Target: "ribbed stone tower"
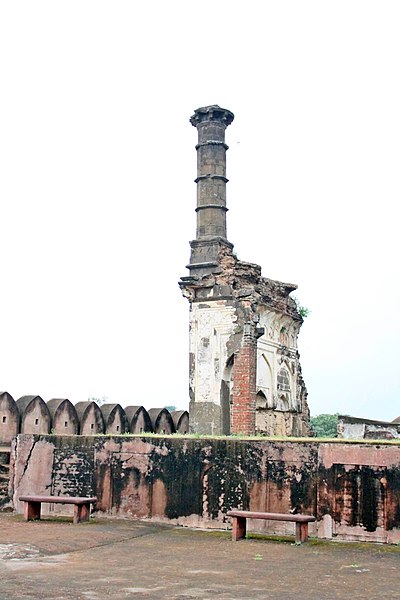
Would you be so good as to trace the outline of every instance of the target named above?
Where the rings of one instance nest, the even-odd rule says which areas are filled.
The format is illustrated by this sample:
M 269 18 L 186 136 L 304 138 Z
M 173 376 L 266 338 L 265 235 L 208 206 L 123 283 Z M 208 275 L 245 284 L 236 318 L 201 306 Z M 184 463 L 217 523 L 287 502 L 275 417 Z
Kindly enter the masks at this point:
M 191 241 L 190 275 L 195 276 L 201 276 L 214 270 L 218 265 L 220 247 L 224 246 L 231 250 L 234 246 L 227 241 L 226 218 L 226 184 L 228 180 L 226 176 L 226 152 L 228 148 L 225 142 L 225 130 L 232 122 L 235 116 L 230 111 L 214 105 L 197 109 L 190 120 L 191 124 L 196 127 L 198 132 L 197 157 L 197 177 L 195 181 L 197 185 L 197 219 L 196 240 Z
M 180 287 L 190 303 L 190 365 L 189 369 L 190 421 L 192 431 L 207 434 L 236 433 L 253 434 L 257 431 L 270 435 L 300 435 L 308 433 L 308 409 L 297 349 L 297 337 L 302 321 L 295 302 L 289 295 L 297 286 L 271 280 L 261 276 L 261 267 L 255 264 L 239 261 L 233 253 L 233 245 L 227 239 L 226 216 L 226 154 L 225 131 L 234 119 L 233 113 L 216 105 L 198 108 L 189 121 L 198 130 L 197 157 L 197 220 L 196 239 L 190 242 L 191 250 L 189 275 L 181 278 Z

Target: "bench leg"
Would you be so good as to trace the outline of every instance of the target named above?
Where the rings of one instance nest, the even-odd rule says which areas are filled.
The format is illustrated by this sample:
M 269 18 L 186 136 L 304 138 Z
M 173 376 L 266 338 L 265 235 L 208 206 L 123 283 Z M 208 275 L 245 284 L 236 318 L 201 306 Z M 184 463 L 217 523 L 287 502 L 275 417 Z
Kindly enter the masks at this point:
M 237 541 L 246 537 L 246 518 L 244 517 L 233 517 L 232 530 L 232 541 Z
M 40 520 L 41 514 L 41 502 L 39 502 L 25 501 L 24 506 L 24 517 L 26 521 L 35 520 Z
M 295 540 L 298 544 L 307 542 L 308 540 L 308 522 L 303 523 L 297 522 L 295 523 L 296 527 Z
M 87 504 L 74 505 L 74 512 L 73 523 L 77 525 L 80 521 L 81 522 L 89 521 L 90 513 L 90 503 L 85 503 Z

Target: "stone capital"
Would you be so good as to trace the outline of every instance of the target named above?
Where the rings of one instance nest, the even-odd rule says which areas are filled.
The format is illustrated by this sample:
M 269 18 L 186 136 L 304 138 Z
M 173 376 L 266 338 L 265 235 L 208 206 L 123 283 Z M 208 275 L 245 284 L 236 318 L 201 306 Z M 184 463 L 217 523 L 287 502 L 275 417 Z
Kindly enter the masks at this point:
M 194 127 L 198 127 L 201 124 L 207 122 L 218 122 L 222 124 L 226 127 L 230 125 L 234 119 L 234 115 L 232 112 L 217 105 L 209 105 L 211 106 L 202 107 L 195 110 L 194 115 L 190 118 L 190 122 Z

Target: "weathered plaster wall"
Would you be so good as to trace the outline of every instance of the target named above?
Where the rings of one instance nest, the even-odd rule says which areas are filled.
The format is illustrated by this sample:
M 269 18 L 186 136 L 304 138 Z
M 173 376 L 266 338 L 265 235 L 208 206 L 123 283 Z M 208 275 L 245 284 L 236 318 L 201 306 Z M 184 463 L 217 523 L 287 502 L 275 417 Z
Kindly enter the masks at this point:
M 10 491 L 16 511 L 23 512 L 18 497 L 22 494 L 42 493 L 80 495 L 96 495 L 98 499 L 97 509 L 107 514 L 169 521 L 184 525 L 221 528 L 228 526 L 227 511 L 234 507 L 255 510 L 281 512 L 294 511 L 316 514 L 318 522 L 312 531 L 321 537 L 358 540 L 370 540 L 396 543 L 400 541 L 400 445 L 302 442 L 281 442 L 270 440 L 251 441 L 230 439 L 203 439 L 119 437 L 45 436 L 20 435 L 13 444 Z M 256 531 L 287 533 L 293 530 L 292 524 L 255 521 L 252 528 Z M 62 506 L 55 509 L 66 511 Z
M 194 432 L 202 433 L 221 434 L 221 382 L 226 379 L 225 367 L 228 360 L 229 340 L 234 333 L 237 318 L 234 307 L 227 300 L 217 300 L 219 301 L 192 303 L 190 311 L 190 360 L 189 383 L 190 407 L 191 427 Z M 205 410 L 209 415 L 208 419 L 203 418 Z M 203 427 L 204 422 L 208 423 L 207 428 Z M 227 386 L 231 385 L 228 379 Z

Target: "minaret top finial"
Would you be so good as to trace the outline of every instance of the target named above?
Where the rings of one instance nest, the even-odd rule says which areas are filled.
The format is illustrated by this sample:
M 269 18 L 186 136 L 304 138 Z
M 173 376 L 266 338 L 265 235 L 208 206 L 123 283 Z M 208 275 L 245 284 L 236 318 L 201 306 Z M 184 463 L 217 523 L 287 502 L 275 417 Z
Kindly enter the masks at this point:
M 209 105 L 211 106 L 202 107 L 195 110 L 194 115 L 190 119 L 191 124 L 196 127 L 200 124 L 204 122 L 216 121 L 221 123 L 225 125 L 225 127 L 229 126 L 232 122 L 234 118 L 234 114 L 232 112 L 217 105 Z

